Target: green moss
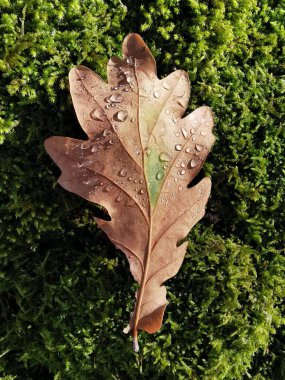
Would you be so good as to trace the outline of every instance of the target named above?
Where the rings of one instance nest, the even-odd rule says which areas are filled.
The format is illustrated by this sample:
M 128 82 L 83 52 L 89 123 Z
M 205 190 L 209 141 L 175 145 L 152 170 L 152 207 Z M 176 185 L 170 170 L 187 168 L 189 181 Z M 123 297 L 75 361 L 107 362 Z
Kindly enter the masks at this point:
M 0 372 L 1 380 L 21 379 L 179 379 L 228 380 L 232 379 L 277 380 L 284 378 L 284 269 L 284 156 L 284 89 L 284 25 L 285 3 L 266 0 L 195 1 L 161 0 L 134 2 L 129 0 L 13 1 L 0 1 L 0 76 L 0 138 L 1 142 L 0 181 Z M 56 183 L 59 171 L 44 152 L 43 139 L 53 135 L 65 135 L 77 138 L 83 137 L 70 100 L 67 79 L 68 72 L 74 64 L 83 64 L 93 69 L 105 78 L 107 58 L 120 54 L 122 40 L 128 32 L 140 32 L 157 59 L 158 73 L 161 78 L 177 68 L 185 69 L 191 80 L 192 94 L 188 112 L 205 103 L 214 110 L 216 142 L 202 173 L 212 177 L 213 187 L 206 216 L 190 234 L 187 257 L 177 276 L 167 283 L 169 301 L 162 330 L 155 335 L 141 334 L 142 351 L 137 356 L 132 352 L 129 338 L 121 333 L 133 308 L 135 285 L 123 255 L 113 247 L 96 226 L 94 215 L 98 213 L 97 208 L 60 188 Z

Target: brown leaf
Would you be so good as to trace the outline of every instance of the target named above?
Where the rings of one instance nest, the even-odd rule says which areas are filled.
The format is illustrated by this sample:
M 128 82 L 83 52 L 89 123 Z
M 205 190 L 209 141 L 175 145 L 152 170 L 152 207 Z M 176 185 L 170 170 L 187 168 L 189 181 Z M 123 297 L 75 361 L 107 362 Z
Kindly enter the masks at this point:
M 50 137 L 45 143 L 46 150 L 63 172 L 58 181 L 65 189 L 103 206 L 108 210 L 111 221 L 97 219 L 97 223 L 105 232 L 113 243 L 126 254 L 132 274 L 140 286 L 136 296 L 136 306 L 127 329 L 132 332 L 134 339 L 134 348 L 138 351 L 137 336 L 138 329 L 153 333 L 160 329 L 165 308 L 167 304 L 166 289 L 162 284 L 178 272 L 184 257 L 187 241 L 177 247 L 177 242 L 185 237 L 189 231 L 204 215 L 206 203 L 210 194 L 211 182 L 209 178 L 204 178 L 195 186 L 187 189 L 187 186 L 200 170 L 214 141 L 214 137 L 212 133 L 213 119 L 210 109 L 204 105 L 182 119 L 188 103 L 190 91 L 188 75 L 179 69 L 160 81 L 157 77 L 154 58 L 140 36 L 136 34 L 129 34 L 125 39 L 123 45 L 123 60 L 113 57 L 108 62 L 108 83 L 104 82 L 99 76 L 84 66 L 78 66 L 70 71 L 70 89 L 77 117 L 88 137 L 85 141 L 64 137 Z

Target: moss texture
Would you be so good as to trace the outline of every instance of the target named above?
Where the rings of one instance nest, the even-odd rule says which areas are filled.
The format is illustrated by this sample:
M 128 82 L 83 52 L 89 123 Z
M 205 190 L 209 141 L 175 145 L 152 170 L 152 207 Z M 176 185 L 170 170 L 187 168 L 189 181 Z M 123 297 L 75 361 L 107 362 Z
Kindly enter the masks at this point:
M 285 95 L 285 1 L 255 0 L 200 1 L 188 0 L 121 1 L 117 0 L 0 0 L 0 73 L 1 77 L 0 102 L 0 279 L 0 380 L 51 379 L 55 380 L 120 379 L 179 379 L 212 380 L 229 379 L 280 380 L 285 378 L 285 337 L 284 326 L 285 258 L 284 254 L 285 144 Z M 206 103 L 215 113 L 215 133 L 217 140 L 201 175 L 212 176 L 213 188 L 206 216 L 190 233 L 187 257 L 177 276 L 167 283 L 169 303 L 162 330 L 155 335 L 141 334 L 141 353 L 133 354 L 129 339 L 121 332 L 133 307 L 133 295 L 136 288 L 123 254 L 115 249 L 97 227 L 93 217 L 101 213 L 95 206 L 65 191 L 56 184 L 58 170 L 44 151 L 43 140 L 52 135 L 83 137 L 73 109 L 68 90 L 67 75 L 73 65 L 84 64 L 106 78 L 106 62 L 111 55 L 120 55 L 122 39 L 130 32 L 140 33 L 153 52 L 157 61 L 159 77 L 164 77 L 176 68 L 187 70 L 192 83 L 192 94 L 188 112 Z

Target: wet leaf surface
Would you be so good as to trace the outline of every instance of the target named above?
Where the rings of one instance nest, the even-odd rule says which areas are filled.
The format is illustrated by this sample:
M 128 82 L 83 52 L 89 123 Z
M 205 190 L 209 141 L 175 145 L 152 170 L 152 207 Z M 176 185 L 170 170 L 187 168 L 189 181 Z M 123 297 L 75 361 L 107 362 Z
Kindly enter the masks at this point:
M 177 246 L 177 242 L 183 239 L 194 225 L 203 217 L 211 186 L 210 178 L 205 178 L 191 188 L 186 187 L 201 169 L 214 141 L 212 132 L 213 118 L 211 111 L 208 107 L 202 106 L 183 118 L 190 97 L 190 88 L 188 76 L 184 71 L 178 70 L 161 80 L 157 78 L 154 58 L 140 36 L 136 34 L 130 34 L 125 39 L 123 45 L 123 60 L 113 56 L 108 62 L 108 83 L 104 82 L 99 76 L 84 66 L 78 66 L 70 71 L 70 89 L 77 117 L 88 137 L 85 141 L 64 137 L 52 137 L 45 141 L 45 149 L 62 171 L 59 181 L 62 187 L 92 202 L 97 203 L 105 207 L 111 218 L 111 222 L 97 218 L 97 223 L 115 245 L 124 252 L 129 262 L 131 272 L 140 286 L 136 296 L 136 306 L 125 332 L 130 331 L 134 338 L 134 350 L 138 351 L 137 334 L 140 329 L 154 334 L 161 327 L 164 311 L 167 304 L 164 282 L 175 275 L 179 269 L 184 258 L 187 242 Z

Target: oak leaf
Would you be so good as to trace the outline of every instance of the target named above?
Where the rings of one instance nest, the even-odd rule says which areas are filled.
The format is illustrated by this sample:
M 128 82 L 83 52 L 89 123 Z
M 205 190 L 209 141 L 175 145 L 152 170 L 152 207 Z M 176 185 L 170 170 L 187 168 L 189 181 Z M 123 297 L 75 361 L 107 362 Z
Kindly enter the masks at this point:
M 114 57 L 109 60 L 107 68 L 108 84 L 91 70 L 83 66 L 78 66 L 70 71 L 70 90 L 77 117 L 88 138 L 84 141 L 66 137 L 51 137 L 45 141 L 45 148 L 62 172 L 58 182 L 66 189 L 92 202 L 102 205 L 109 213 L 111 221 L 97 219 L 98 226 L 106 233 L 115 246 L 124 252 L 129 262 L 131 272 L 140 286 L 136 296 L 136 304 L 128 326 L 134 338 L 134 349 L 138 351 L 137 334 L 140 329 L 152 334 L 160 329 L 164 312 L 167 304 L 164 282 L 176 274 L 184 258 L 187 242 L 177 246 L 177 244 L 204 215 L 206 203 L 210 194 L 211 182 L 209 178 L 205 178 L 191 188 L 186 187 L 200 170 L 214 141 L 212 112 L 208 107 L 202 106 L 183 118 L 190 94 L 189 80 L 185 71 L 178 70 L 159 81 L 156 72 L 156 63 L 146 44 L 138 34 L 128 34 L 123 43 L 123 60 Z

